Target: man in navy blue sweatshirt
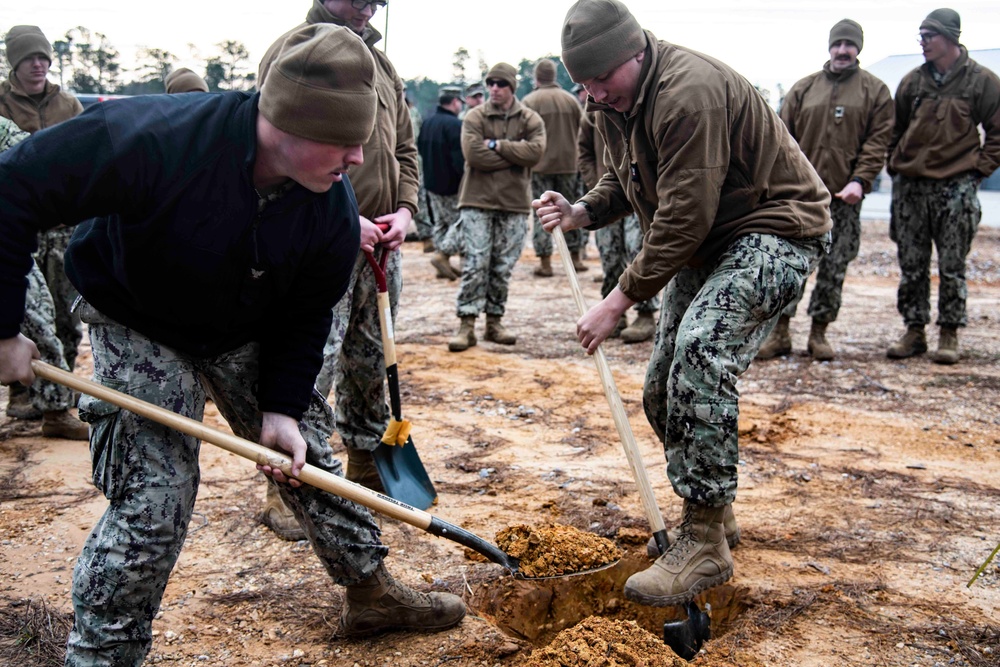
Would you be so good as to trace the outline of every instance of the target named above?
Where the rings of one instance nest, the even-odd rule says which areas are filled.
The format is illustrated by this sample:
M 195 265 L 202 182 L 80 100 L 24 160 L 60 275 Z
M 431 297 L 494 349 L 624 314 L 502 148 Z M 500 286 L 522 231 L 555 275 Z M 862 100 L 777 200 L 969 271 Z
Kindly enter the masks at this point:
M 0 157 L 0 383 L 33 382 L 30 360 L 39 357 L 34 343 L 18 332 L 24 311 L 25 280 L 38 232 L 55 224 L 78 225 L 66 257 L 66 271 L 83 297 L 76 310 L 89 325 L 96 381 L 195 419 L 202 418 L 206 397 L 211 397 L 236 434 L 292 455 L 292 476 L 261 465 L 301 524 L 331 578 L 346 588 L 340 631 L 352 635 L 399 629 L 436 630 L 456 625 L 466 613 L 461 598 L 446 594 L 420 594 L 394 581 L 381 563 L 388 550 L 380 543 L 378 527 L 364 507 L 300 483 L 294 477 L 306 463 L 341 474 L 327 441 L 334 429 L 332 410 L 313 389 L 334 305 L 345 292 L 361 240 L 356 198 L 345 174 L 363 162 L 362 148 L 375 123 L 374 61 L 362 41 L 345 28 L 315 24 L 286 35 L 268 80 L 260 93 L 146 97 L 100 104 L 77 118 L 37 134 Z M 109 500 L 108 508 L 88 538 L 74 570 L 72 593 L 76 621 L 68 641 L 66 665 L 141 665 L 151 643 L 151 623 L 187 532 L 199 482 L 198 440 L 95 399 L 81 401 L 80 416 L 90 423 L 94 483 Z

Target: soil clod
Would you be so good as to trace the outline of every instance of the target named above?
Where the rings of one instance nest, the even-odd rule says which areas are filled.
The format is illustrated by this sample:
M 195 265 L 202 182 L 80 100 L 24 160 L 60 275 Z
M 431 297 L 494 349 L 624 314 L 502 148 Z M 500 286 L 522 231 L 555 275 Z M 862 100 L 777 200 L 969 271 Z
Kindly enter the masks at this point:
M 613 563 L 622 557 L 622 552 L 614 543 L 597 535 L 559 524 L 552 524 L 533 528 L 521 523 L 501 530 L 496 535 L 497 545 L 506 553 L 518 559 L 520 575 L 531 578 L 561 576 L 597 569 Z

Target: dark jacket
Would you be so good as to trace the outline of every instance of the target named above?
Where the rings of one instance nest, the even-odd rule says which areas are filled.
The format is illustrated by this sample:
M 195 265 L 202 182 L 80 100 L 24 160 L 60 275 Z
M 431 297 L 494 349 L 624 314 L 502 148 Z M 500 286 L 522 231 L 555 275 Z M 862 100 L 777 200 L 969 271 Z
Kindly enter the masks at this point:
M 454 195 L 458 192 L 465 164 L 461 143 L 462 123 L 454 113 L 439 106 L 435 114 L 423 122 L 417 144 L 423 163 L 424 186 L 429 191 L 442 196 Z
M 66 256 L 66 272 L 85 299 L 109 317 L 162 344 L 194 357 L 212 357 L 255 340 L 261 344 L 258 400 L 262 410 L 301 418 L 322 362 L 322 350 L 331 325 L 332 308 L 345 291 L 358 252 L 360 235 L 357 204 L 348 181 L 337 183 L 326 193 L 316 194 L 296 185 L 260 213 L 252 179 L 256 148 L 257 96 L 244 93 L 147 96 L 98 104 L 80 116 L 40 132 L 0 157 L 0 339 L 16 335 L 24 312 L 25 280 L 38 231 L 58 224 L 75 225 L 90 217 L 76 229 Z

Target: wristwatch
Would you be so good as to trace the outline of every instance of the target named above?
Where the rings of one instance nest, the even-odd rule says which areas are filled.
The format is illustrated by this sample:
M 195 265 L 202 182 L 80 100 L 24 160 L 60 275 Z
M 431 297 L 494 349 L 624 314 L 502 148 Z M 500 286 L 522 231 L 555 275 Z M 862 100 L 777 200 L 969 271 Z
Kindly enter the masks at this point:
M 490 139 L 487 145 L 490 150 L 496 150 L 497 142 L 498 141 L 494 139 Z

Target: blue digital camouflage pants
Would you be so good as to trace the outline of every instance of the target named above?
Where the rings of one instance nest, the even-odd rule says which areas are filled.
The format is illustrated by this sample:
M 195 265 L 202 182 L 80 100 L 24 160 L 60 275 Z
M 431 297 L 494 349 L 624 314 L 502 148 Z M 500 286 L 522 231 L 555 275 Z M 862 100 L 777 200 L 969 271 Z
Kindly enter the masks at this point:
M 428 191 L 429 202 L 434 221 L 432 237 L 437 250 L 449 256 L 463 254 L 460 220 L 460 211 L 458 203 L 458 194 L 450 195 L 441 195 Z
M 42 361 L 63 370 L 70 371 L 65 358 L 61 342 L 56 335 L 55 318 L 55 309 L 52 298 L 43 276 L 37 265 L 33 263 L 28 276 L 28 288 L 26 294 L 25 318 L 21 328 L 23 334 L 36 344 Z M 73 406 L 73 391 L 61 385 L 41 378 L 37 378 L 27 391 L 32 405 L 37 409 L 44 412 L 65 410 Z
M 460 222 L 465 253 L 461 282 L 457 299 L 457 317 L 476 316 L 485 311 L 489 315 L 504 316 L 511 273 L 521 254 L 527 229 L 527 214 L 467 207 L 462 209 Z
M 861 232 L 861 224 L 860 215 L 862 203 L 851 205 L 835 198 L 831 201 L 830 212 L 833 226 L 830 251 L 821 256 L 816 267 L 816 277 L 808 308 L 808 315 L 817 322 L 828 323 L 836 321 L 842 302 L 843 285 L 849 264 L 857 257 L 860 248 Z M 787 306 L 781 315 L 794 318 L 801 296 Z
M 666 287 L 658 327 L 645 379 L 643 403 L 647 419 L 664 445 L 667 462 L 667 474 L 676 493 L 683 498 L 715 507 L 732 502 L 736 497 L 738 453 L 738 378 L 748 367 L 787 304 L 799 296 L 810 266 L 823 250 L 824 239 L 793 241 L 770 235 L 750 234 L 737 238 L 713 265 L 681 269 Z
M 622 273 L 642 248 L 642 230 L 638 219 L 633 213 L 624 218 L 597 230 L 595 235 L 603 272 L 603 279 L 601 289 L 602 298 L 608 296 L 618 284 Z M 636 303 L 634 309 L 641 313 L 652 313 L 660 308 L 660 297 L 658 293 L 649 299 Z
M 333 387 L 335 400 L 336 428 L 346 446 L 353 449 L 372 451 L 377 447 L 389 423 L 390 413 L 385 396 L 385 366 L 377 299 L 378 292 L 374 274 L 363 252 L 359 252 L 346 293 L 333 309 L 333 322 L 324 350 L 324 362 L 316 384 L 319 393 L 326 398 Z M 386 269 L 387 287 L 392 318 L 394 322 L 402 286 L 401 257 L 399 250 L 390 253 Z
M 158 610 L 169 575 L 184 542 L 199 486 L 199 440 L 91 397 L 83 397 L 80 406 L 81 417 L 91 425 L 90 442 L 94 484 L 110 501 L 107 509 L 87 539 L 74 571 L 72 590 L 75 620 L 68 642 L 66 663 L 68 667 L 140 666 L 151 644 L 151 623 Z M 211 398 L 237 435 L 255 441 L 259 439 L 262 417 L 255 400 L 259 347 L 255 342 L 213 358 L 193 358 L 169 349 L 108 318 L 84 302 L 78 309 L 84 322 L 88 323 L 94 358 L 94 377 L 99 383 L 196 420 L 202 419 L 206 395 Z M 388 550 L 380 544 L 378 528 L 365 507 L 307 485 L 297 488 L 281 483 L 280 495 L 304 528 L 315 552 L 334 582 L 347 586 L 371 575 Z M 308 445 L 307 462 L 324 470 L 341 475 L 341 464 L 332 454 L 328 440 L 334 429 L 328 404 L 316 393 L 298 427 Z
M 913 179 L 898 175 L 893 178 L 890 237 L 896 244 L 901 276 L 897 294 L 897 308 L 906 326 L 930 324 L 930 267 L 933 247 L 937 250 L 939 279 L 938 324 L 943 327 L 964 327 L 967 323 L 966 302 L 967 298 L 966 261 L 981 218 L 981 210 L 978 195 L 980 176 L 971 172 L 944 179 Z
M 579 185 L 579 174 L 544 174 L 532 173 L 532 194 L 534 199 L 539 199 L 545 191 L 555 191 L 561 194 L 572 203 L 578 199 Z M 547 257 L 553 255 L 554 247 L 551 234 L 545 231 L 535 217 L 532 234 L 532 242 L 535 253 L 539 257 Z M 580 249 L 585 245 L 588 232 L 583 229 L 574 229 L 564 233 L 568 249 L 572 252 Z

